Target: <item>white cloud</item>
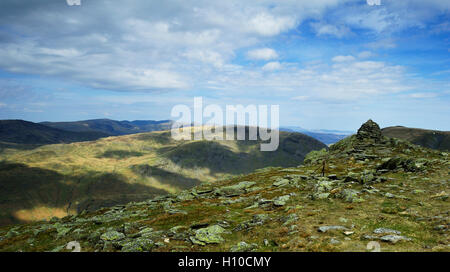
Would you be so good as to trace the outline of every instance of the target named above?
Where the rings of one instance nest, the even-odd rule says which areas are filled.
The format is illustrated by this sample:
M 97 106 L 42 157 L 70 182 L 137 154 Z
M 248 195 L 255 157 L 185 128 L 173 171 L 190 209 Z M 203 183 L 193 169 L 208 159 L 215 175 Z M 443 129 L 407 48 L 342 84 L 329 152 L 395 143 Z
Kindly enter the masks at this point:
M 277 59 L 278 57 L 278 55 L 276 51 L 270 48 L 261 48 L 259 49 L 255 49 L 248 52 L 247 51 L 247 56 L 249 59 L 256 60 L 268 60 Z
M 248 29 L 257 33 L 264 36 L 270 36 L 277 35 L 289 29 L 294 27 L 297 23 L 294 17 L 276 17 L 270 14 L 266 13 L 260 13 L 250 19 Z
M 335 62 L 350 62 L 355 60 L 355 58 L 353 56 L 349 55 L 347 56 L 336 56 L 332 58 L 332 61 Z
M 341 38 L 349 36 L 353 33 L 352 32 L 349 27 L 342 25 L 336 25 L 320 23 L 311 23 L 311 26 L 316 33 L 317 36 L 321 36 L 326 35 L 334 36 L 338 38 Z
M 282 65 L 278 62 L 270 62 L 266 64 L 262 67 L 262 70 L 267 71 L 271 71 L 278 70 L 282 68 Z

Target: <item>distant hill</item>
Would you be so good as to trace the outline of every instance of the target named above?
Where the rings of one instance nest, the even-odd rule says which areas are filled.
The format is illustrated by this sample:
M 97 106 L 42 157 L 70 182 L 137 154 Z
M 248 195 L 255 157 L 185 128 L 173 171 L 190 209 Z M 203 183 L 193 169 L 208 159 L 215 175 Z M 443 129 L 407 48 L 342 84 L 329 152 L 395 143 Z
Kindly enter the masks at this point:
M 0 141 L 3 142 L 19 144 L 30 144 L 37 145 L 61 143 L 65 143 L 95 140 L 102 137 L 108 136 L 107 134 L 97 131 L 70 132 L 59 129 L 46 126 L 41 124 L 20 120 L 0 120 Z
M 282 167 L 297 166 L 301 164 L 308 152 L 325 148 L 324 144 L 308 136 L 298 133 L 281 132 L 278 151 L 271 152 L 260 152 L 260 141 L 176 141 L 172 139 L 170 131 L 162 131 L 104 138 L 95 141 L 66 144 L 46 145 L 30 149 L 22 148 L 18 145 L 10 145 L 9 148 L 0 149 L 0 225 L 48 219 L 54 216 L 61 217 L 67 215 L 114 205 L 143 200 L 189 188 L 204 182 L 209 183 L 228 177 L 233 177 L 267 167 Z
M 382 129 L 382 134 L 387 137 L 403 139 L 412 143 L 418 145 L 429 148 L 434 149 L 445 151 L 450 151 L 450 131 L 440 131 L 411 128 L 400 126 L 395 126 L 393 127 L 389 127 Z
M 324 130 L 312 131 L 304 129 L 300 127 L 290 126 L 286 127 L 281 127 L 280 130 L 290 132 L 299 132 L 314 138 L 318 140 L 327 145 L 333 144 L 353 134 L 353 132 L 347 131 Z
M 95 119 L 91 120 L 80 121 L 70 122 L 43 122 L 40 124 L 63 130 L 77 132 L 101 132 L 110 136 L 116 136 L 140 133 L 147 132 L 167 130 L 171 128 L 173 122 L 170 120 L 155 121 L 151 120 L 119 121 L 107 119 Z

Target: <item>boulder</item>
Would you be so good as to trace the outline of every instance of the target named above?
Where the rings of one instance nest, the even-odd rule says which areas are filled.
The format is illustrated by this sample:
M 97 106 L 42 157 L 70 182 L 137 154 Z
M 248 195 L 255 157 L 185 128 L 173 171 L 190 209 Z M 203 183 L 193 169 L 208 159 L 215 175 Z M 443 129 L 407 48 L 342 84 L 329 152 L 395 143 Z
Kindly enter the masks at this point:
M 199 229 L 195 231 L 195 236 L 190 237 L 191 240 L 193 244 L 203 245 L 210 244 L 218 244 L 224 242 L 224 240 L 221 236 L 221 234 L 225 232 L 225 229 L 218 225 L 213 225 L 208 227 Z

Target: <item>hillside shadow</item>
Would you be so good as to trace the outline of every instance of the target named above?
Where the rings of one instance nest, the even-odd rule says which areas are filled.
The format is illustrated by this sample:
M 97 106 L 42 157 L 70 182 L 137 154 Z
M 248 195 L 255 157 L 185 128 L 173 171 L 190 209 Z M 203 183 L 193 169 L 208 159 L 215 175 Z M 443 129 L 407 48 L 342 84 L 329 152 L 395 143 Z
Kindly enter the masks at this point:
M 1 153 L 6 149 L 13 149 L 21 151 L 24 151 L 33 150 L 42 146 L 44 145 L 42 144 L 19 144 L 3 142 L 0 142 L 0 153 Z
M 197 142 L 188 142 L 173 148 L 168 149 L 164 148 L 157 151 L 160 155 L 170 160 L 175 164 L 183 168 L 191 169 L 200 167 L 209 169 L 212 175 L 216 175 L 218 173 L 240 174 L 248 172 L 245 167 L 246 160 L 249 156 L 246 152 L 234 153 L 230 148 L 215 141 L 199 141 Z
M 133 157 L 139 157 L 144 155 L 144 153 L 139 152 L 135 151 L 119 150 L 108 150 L 103 153 L 97 156 L 97 158 L 106 158 L 123 159 Z
M 142 177 L 151 177 L 155 179 L 162 184 L 166 184 L 171 186 L 182 190 L 191 188 L 201 183 L 201 181 L 197 179 L 191 178 L 186 177 L 180 174 L 167 171 L 163 169 L 157 167 L 144 164 L 139 165 L 133 165 L 131 168 L 133 172 Z
M 82 175 L 63 175 L 55 171 L 36 167 L 30 167 L 24 164 L 3 162 L 0 162 L 0 225 L 24 223 L 29 221 L 17 217 L 17 212 L 24 210 L 32 210 L 39 207 L 43 207 L 63 209 L 76 209 L 79 213 L 82 209 L 91 211 L 104 207 L 127 203 L 131 201 L 136 201 L 148 199 L 160 194 L 168 194 L 163 190 L 150 187 L 140 184 L 132 184 L 126 183 L 126 178 L 120 174 L 114 173 L 107 173 L 92 171 Z
M 136 135 L 136 139 L 138 140 L 147 141 L 153 141 L 159 144 L 164 145 L 168 144 L 172 142 L 171 133 L 169 132 L 162 132 L 160 133 L 148 133 Z

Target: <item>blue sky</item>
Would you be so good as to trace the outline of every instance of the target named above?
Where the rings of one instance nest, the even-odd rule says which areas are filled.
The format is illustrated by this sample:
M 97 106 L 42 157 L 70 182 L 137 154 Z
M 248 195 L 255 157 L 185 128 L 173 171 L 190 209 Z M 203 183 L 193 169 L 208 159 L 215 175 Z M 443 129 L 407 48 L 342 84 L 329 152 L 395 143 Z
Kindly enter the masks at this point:
M 450 131 L 450 0 L 413 0 L 397 1 L 381 0 L 381 6 L 369 6 L 365 0 L 269 1 L 138 1 L 81 0 L 82 6 L 68 6 L 65 0 L 28 1 L 22 0 L 2 0 L 0 4 L 0 119 L 23 119 L 33 121 L 63 121 L 105 118 L 124 120 L 147 119 L 169 119 L 172 106 L 179 104 L 193 105 L 194 96 L 202 96 L 205 103 L 222 105 L 251 104 L 280 105 L 280 124 L 315 129 L 355 130 L 370 117 L 383 127 L 397 125 Z

